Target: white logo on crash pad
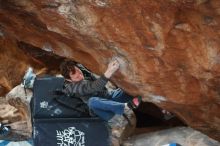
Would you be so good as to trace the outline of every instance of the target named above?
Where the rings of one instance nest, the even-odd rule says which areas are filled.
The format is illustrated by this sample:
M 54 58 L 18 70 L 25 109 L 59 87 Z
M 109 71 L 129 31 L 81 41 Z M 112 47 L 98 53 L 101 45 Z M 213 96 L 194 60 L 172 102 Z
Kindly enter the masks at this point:
M 62 131 L 56 130 L 57 134 L 57 142 L 58 140 L 57 145 L 60 146 L 85 146 L 85 133 L 78 130 L 74 127 L 70 127 L 66 129 L 65 129 Z
M 46 101 L 42 101 L 44 102 L 40 102 L 40 108 L 42 108 L 46 109 L 48 106 L 48 102 Z

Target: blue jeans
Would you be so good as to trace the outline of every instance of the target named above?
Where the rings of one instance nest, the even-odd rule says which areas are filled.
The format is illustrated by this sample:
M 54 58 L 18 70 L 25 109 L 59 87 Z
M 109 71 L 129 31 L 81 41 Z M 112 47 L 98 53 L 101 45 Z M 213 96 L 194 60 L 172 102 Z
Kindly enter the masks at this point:
M 116 114 L 122 115 L 124 112 L 125 103 L 133 99 L 132 98 L 132 97 L 127 94 L 120 89 L 116 89 L 111 92 L 110 95 L 111 98 L 106 99 L 101 97 L 91 97 L 88 102 L 88 105 L 90 109 L 91 110 L 98 116 L 102 119 L 107 121 L 109 120 Z

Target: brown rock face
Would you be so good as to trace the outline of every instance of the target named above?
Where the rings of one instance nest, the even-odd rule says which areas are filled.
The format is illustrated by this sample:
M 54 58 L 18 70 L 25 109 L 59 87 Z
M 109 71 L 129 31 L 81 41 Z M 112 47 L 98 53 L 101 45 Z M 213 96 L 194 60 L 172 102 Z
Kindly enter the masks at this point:
M 96 73 L 103 73 L 107 64 L 112 58 L 117 57 L 121 64 L 120 70 L 112 79 L 117 85 L 133 95 L 142 95 L 145 101 L 149 101 L 172 112 L 182 119 L 188 125 L 203 132 L 208 135 L 220 140 L 220 94 L 219 90 L 220 84 L 220 0 L 138 0 L 134 1 L 126 0 L 33 0 L 0 0 L 0 36 L 1 56 L 13 48 L 18 57 L 8 57 L 8 61 L 3 62 L 4 65 L 11 61 L 16 60 L 19 70 L 24 71 L 25 65 L 31 62 L 27 61 L 21 64 L 21 59 L 24 54 L 18 48 L 17 44 L 28 44 L 36 49 L 42 49 L 50 53 L 53 53 L 63 57 L 71 58 L 83 64 Z M 6 67 L 1 67 L 1 86 L 9 88 L 13 85 L 12 83 L 7 87 L 6 81 L 12 78 L 15 73 L 8 73 L 8 76 L 2 76 L 7 69 L 17 72 L 14 66 L 8 65 Z M 26 51 L 32 51 L 32 49 L 26 45 Z M 56 64 L 50 61 L 47 66 Z M 21 79 L 21 73 L 15 77 Z M 14 46 L 9 42 L 14 42 Z M 36 65 L 37 63 L 33 61 L 32 63 Z M 4 42 L 6 39 L 11 41 Z

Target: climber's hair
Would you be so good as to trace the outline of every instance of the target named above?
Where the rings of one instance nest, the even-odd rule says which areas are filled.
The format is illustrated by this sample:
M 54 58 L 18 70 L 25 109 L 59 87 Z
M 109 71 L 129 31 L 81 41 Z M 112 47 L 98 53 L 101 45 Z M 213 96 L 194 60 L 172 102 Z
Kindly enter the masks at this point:
M 69 59 L 67 59 L 63 61 L 60 65 L 60 71 L 63 77 L 67 79 L 70 79 L 69 73 L 72 71 L 74 74 L 75 72 L 75 68 L 77 63 L 76 62 Z

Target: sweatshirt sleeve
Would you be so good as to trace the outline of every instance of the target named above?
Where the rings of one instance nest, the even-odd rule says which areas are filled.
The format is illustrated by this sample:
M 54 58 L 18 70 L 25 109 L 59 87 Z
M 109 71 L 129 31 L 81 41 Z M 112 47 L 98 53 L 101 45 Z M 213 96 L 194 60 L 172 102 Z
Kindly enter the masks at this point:
M 67 91 L 70 95 L 74 95 L 75 93 L 75 95 L 84 96 L 95 93 L 95 92 L 102 91 L 106 84 L 107 84 L 108 80 L 103 74 L 101 77 L 94 81 L 92 81 L 84 80 L 79 82 L 73 83 L 69 83 L 66 88 L 67 88 L 68 91 Z

